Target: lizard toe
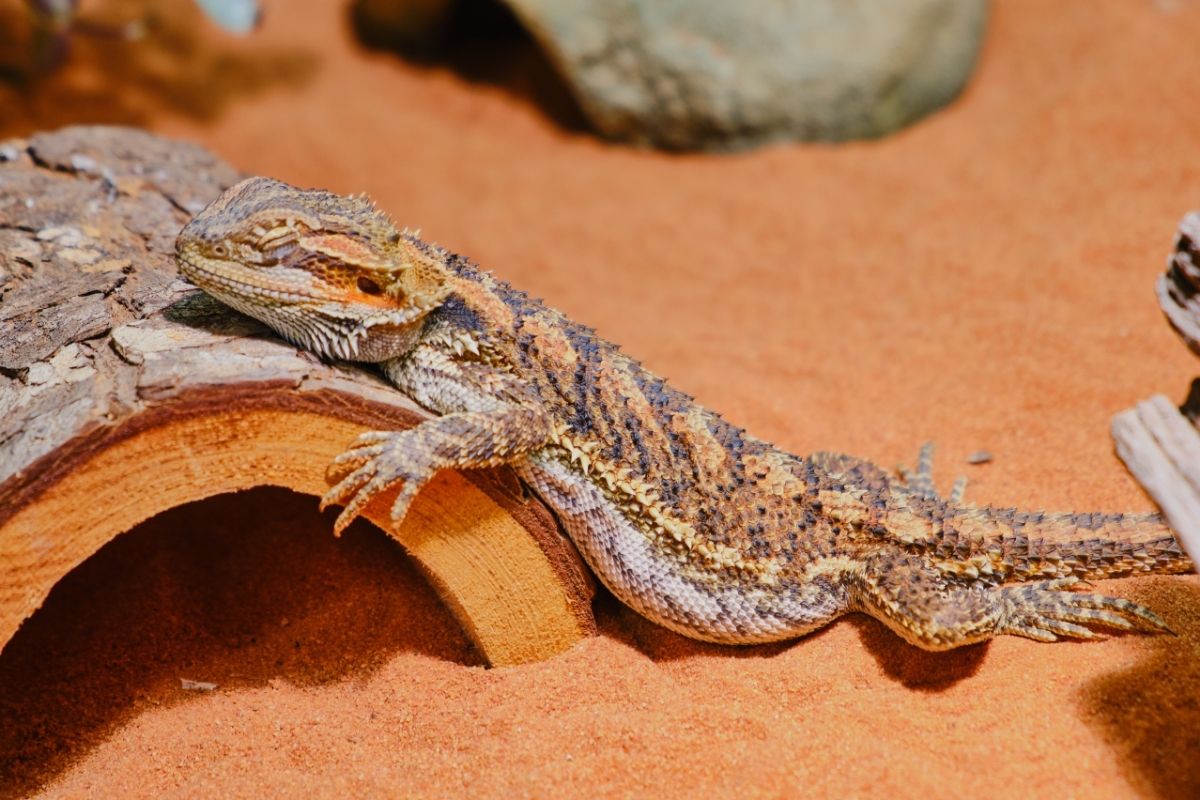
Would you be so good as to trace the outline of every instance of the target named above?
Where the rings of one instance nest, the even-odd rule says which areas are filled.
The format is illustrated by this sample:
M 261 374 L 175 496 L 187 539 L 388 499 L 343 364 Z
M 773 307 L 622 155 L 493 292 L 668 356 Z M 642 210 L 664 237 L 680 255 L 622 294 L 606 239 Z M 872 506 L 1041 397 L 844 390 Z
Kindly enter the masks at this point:
M 1059 619 L 1045 618 L 1039 621 L 1039 626 L 1044 630 L 1059 636 L 1088 640 L 1106 638 L 1100 634 L 1082 625 Z
M 1058 641 L 1058 636 L 1054 633 L 1042 627 L 1024 623 L 1015 623 L 1001 632 L 1019 636 L 1041 642 L 1048 643 Z
M 391 508 L 391 520 L 394 525 L 398 527 L 407 515 L 408 510 L 419 491 L 422 484 L 415 480 L 408 480 L 404 485 L 398 494 Z
M 933 441 L 927 441 L 920 448 L 916 470 L 911 469 L 904 465 L 897 466 L 897 471 L 905 488 L 914 494 L 925 499 L 937 500 L 942 498 L 933 482 L 933 462 L 935 447 Z M 954 505 L 962 503 L 967 485 L 967 477 L 958 476 L 946 501 Z
M 1029 585 L 1006 587 L 1000 590 L 1005 610 L 1002 616 L 999 632 L 1039 638 L 1030 634 L 1030 630 L 1083 639 L 1102 638 L 1091 628 L 1098 627 L 1126 631 L 1138 629 L 1148 632 L 1169 632 L 1169 629 L 1159 617 L 1143 606 L 1121 598 L 1091 593 L 1064 591 L 1083 582 L 1073 576 Z
M 327 476 L 331 477 L 348 474 L 375 460 L 385 449 L 385 445 L 374 445 L 350 449 L 335 457 L 327 469 Z
M 348 506 L 339 514 L 334 523 L 333 528 L 335 537 L 340 537 L 343 532 L 359 515 L 359 511 L 350 509 Z
M 404 432 L 392 431 L 368 431 L 357 436 L 350 448 L 355 449 L 373 445 L 384 444 L 391 441 Z
M 361 487 L 375 477 L 375 462 L 369 462 L 345 475 L 325 493 L 320 502 L 319 508 L 322 512 L 331 505 L 342 504 L 359 492 Z
M 339 535 L 344 528 L 360 515 L 370 501 L 378 494 L 386 489 L 389 483 L 376 476 L 353 491 L 352 495 L 337 519 L 334 527 L 335 535 Z

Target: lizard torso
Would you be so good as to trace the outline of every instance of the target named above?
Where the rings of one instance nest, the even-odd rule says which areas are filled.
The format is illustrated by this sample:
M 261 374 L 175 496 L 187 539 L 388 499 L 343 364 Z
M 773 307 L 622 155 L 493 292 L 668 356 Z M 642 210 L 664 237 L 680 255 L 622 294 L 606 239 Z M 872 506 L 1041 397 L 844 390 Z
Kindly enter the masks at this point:
M 409 431 L 369 433 L 334 463 L 341 479 L 325 500 L 348 504 L 338 529 L 383 487 L 404 484 L 393 515 L 398 522 L 420 486 L 440 468 L 511 465 L 556 513 L 588 564 L 617 597 L 642 614 L 685 635 L 734 644 L 797 637 L 851 610 L 872 613 L 914 644 L 939 650 L 1009 632 L 1044 640 L 1093 634 L 1079 623 L 1157 629 L 1163 625 L 1149 610 L 1119 598 L 1065 591 L 1080 579 L 1138 571 L 1183 572 L 1191 566 L 1158 516 L 1045 514 L 976 507 L 940 497 L 929 484 L 927 459 L 916 477 L 902 482 L 866 461 L 829 453 L 798 457 L 753 437 L 670 386 L 584 326 L 479 269 L 468 261 L 395 228 L 364 200 L 300 190 L 266 179 L 251 179 L 231 189 L 183 230 L 177 248 L 183 273 L 222 300 L 267 322 L 296 343 L 334 356 L 378 362 L 396 387 L 440 416 Z
M 446 262 L 455 275 L 451 300 L 429 315 L 426 337 L 453 351 L 456 336 L 469 335 L 486 352 L 499 351 L 550 419 L 549 442 L 514 464 L 522 478 L 552 506 L 590 566 L 617 596 L 643 614 L 679 631 L 719 641 L 767 641 L 797 635 L 822 623 L 834 607 L 843 605 L 853 567 L 847 536 L 810 507 L 831 478 L 811 460 L 799 459 L 749 435 L 664 382 L 589 329 L 455 257 L 412 238 L 411 244 Z

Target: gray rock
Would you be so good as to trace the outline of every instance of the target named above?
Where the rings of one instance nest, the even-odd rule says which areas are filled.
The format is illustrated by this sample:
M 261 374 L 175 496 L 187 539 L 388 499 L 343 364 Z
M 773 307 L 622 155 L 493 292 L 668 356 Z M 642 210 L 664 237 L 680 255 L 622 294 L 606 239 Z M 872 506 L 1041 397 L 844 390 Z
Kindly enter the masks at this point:
M 974 65 L 986 19 L 986 0 L 778 0 L 754 2 L 688 0 L 504 0 L 541 44 L 571 86 L 585 114 L 601 133 L 614 139 L 672 149 L 737 149 L 779 139 L 838 140 L 883 136 L 943 106 L 961 91 Z

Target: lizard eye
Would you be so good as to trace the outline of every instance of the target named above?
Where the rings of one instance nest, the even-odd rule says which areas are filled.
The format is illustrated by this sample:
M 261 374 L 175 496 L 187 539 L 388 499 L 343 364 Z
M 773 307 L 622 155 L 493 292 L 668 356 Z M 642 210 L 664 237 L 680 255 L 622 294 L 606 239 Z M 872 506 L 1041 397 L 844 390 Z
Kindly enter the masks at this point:
M 379 284 L 366 276 L 357 278 L 357 288 L 365 294 L 374 296 L 382 294 L 382 289 Z
M 214 255 L 219 258 L 227 258 L 229 255 L 229 249 L 227 245 L 223 243 L 214 244 L 213 251 Z

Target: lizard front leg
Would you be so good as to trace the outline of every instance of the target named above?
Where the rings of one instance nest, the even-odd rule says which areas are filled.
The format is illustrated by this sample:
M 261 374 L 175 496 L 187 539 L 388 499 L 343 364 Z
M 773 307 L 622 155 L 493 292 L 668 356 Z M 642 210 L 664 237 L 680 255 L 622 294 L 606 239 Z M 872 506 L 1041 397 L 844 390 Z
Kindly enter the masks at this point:
M 541 405 L 506 372 L 477 362 L 460 362 L 434 348 L 418 347 L 411 354 L 384 366 L 394 383 L 427 408 L 445 414 L 403 431 L 374 431 L 363 434 L 330 465 L 330 477 L 338 481 L 321 500 L 321 509 L 333 504 L 346 505 L 333 526 L 338 535 L 364 508 L 371 499 L 395 484 L 404 484 L 391 509 L 392 524 L 399 525 L 419 490 L 441 469 L 493 467 L 513 461 L 547 444 L 550 433 L 549 419 Z

